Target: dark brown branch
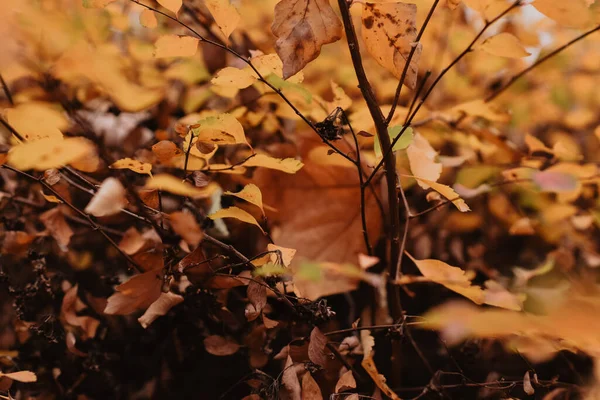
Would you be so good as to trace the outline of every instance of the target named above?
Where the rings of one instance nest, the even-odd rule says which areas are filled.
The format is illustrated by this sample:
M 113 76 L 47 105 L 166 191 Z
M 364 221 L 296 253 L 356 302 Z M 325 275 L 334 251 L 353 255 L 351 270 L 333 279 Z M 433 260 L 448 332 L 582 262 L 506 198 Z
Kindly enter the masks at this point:
M 386 166 L 386 178 L 388 195 L 389 219 L 390 226 L 389 230 L 390 250 L 390 255 L 388 260 L 390 276 L 396 276 L 397 261 L 399 254 L 399 218 L 398 199 L 396 193 L 396 183 L 397 179 L 395 154 L 391 150 L 390 138 L 387 131 L 387 126 L 372 89 L 363 66 L 359 47 L 359 43 L 350 13 L 349 6 L 346 0 L 338 0 L 338 4 L 340 9 L 349 49 L 361 92 L 375 125 L 377 133 L 382 149 L 385 153 L 383 160 Z M 402 317 L 401 306 L 399 310 L 394 310 L 393 317 L 397 319 Z
M 7 84 L 2 75 L 1 73 L 0 75 L 0 82 L 1 84 L 6 97 L 11 105 L 12 106 L 16 105 L 15 104 L 10 91 Z

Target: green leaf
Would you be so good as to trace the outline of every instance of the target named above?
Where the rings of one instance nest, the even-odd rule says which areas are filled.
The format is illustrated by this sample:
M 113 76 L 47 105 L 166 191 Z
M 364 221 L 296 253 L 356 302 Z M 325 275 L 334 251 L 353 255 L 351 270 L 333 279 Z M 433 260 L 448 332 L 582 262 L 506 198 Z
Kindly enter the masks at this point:
M 311 103 L 312 99 L 312 94 L 305 88 L 300 84 L 287 81 L 277 75 L 273 73 L 271 73 L 265 77 L 265 80 L 277 89 L 282 90 L 286 89 L 295 91 L 302 96 L 306 103 Z
M 267 263 L 257 268 L 252 272 L 253 276 L 257 277 L 276 276 L 285 275 L 289 273 L 289 270 L 285 267 L 281 265 L 277 265 L 272 263 Z
M 393 147 L 393 151 L 396 151 L 405 149 L 412 143 L 414 139 L 414 135 L 412 127 L 407 127 L 400 138 Z M 388 133 L 392 142 L 397 136 L 398 136 L 404 127 L 401 125 L 394 126 L 388 127 Z M 382 153 L 380 145 L 379 140 L 375 140 L 374 147 L 375 154 L 378 158 L 382 157 Z

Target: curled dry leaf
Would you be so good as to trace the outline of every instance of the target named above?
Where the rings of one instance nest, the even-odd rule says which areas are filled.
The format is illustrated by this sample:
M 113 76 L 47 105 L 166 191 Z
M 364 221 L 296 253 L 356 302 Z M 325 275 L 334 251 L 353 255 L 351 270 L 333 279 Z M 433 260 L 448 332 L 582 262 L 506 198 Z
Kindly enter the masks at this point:
M 267 290 L 265 286 L 257 281 L 254 280 L 249 282 L 247 289 L 247 295 L 249 300 L 254 307 L 256 312 L 260 313 L 267 303 Z
M 138 320 L 142 327 L 146 328 L 159 317 L 165 315 L 170 309 L 184 301 L 183 297 L 177 294 L 170 292 L 165 293 L 161 293 L 158 299 L 155 300 Z
M 362 17 L 362 36 L 368 52 L 375 58 L 377 62 L 393 74 L 396 78 L 400 79 L 413 46 L 416 47 L 407 72 L 404 84 L 413 90 L 416 86 L 418 71 L 418 65 L 423 45 L 415 42 L 417 35 L 416 23 L 417 5 L 400 2 L 392 3 L 364 3 Z
M 531 382 L 530 371 L 527 371 L 524 376 L 523 383 L 523 389 L 527 395 L 532 395 L 535 393 L 535 389 L 533 387 Z
M 287 248 L 279 246 L 270 243 L 266 246 L 268 251 L 279 251 L 281 255 L 281 261 L 285 267 L 289 267 L 296 253 L 296 249 Z M 278 254 L 270 254 L 270 261 L 275 264 L 279 263 Z
M 209 353 L 216 356 L 227 356 L 235 354 L 239 350 L 240 346 L 236 341 L 228 337 L 224 337 L 216 335 L 212 335 L 205 338 L 203 342 L 206 350 Z
M 127 315 L 139 309 L 144 309 L 150 306 L 160 296 L 163 283 L 163 274 L 162 269 L 156 269 L 134 276 L 124 283 L 116 287 L 116 293 L 109 297 L 104 313 L 109 314 Z
M 423 180 L 436 182 L 440 177 L 442 170 L 442 164 L 435 161 L 438 153 L 437 153 L 425 138 L 421 135 L 417 133 L 414 137 L 414 139 L 407 149 L 407 154 L 411 171 L 415 177 L 421 178 Z M 425 182 L 416 181 L 424 189 L 428 189 L 430 186 Z
M 105 179 L 96 193 L 85 208 L 85 212 L 94 216 L 99 217 L 107 216 L 117 214 L 124 208 L 127 203 L 126 197 L 126 191 L 119 180 L 110 176 L 109 178 Z
M 283 63 L 283 78 L 286 79 L 294 75 L 305 67 L 308 63 L 317 58 L 323 45 L 337 41 L 342 37 L 342 24 L 332 8 L 328 0 L 282 0 L 275 6 L 274 19 L 271 29 L 274 35 L 278 38 L 275 45 L 276 50 Z
M 286 362 L 284 367 L 281 381 L 283 388 L 286 392 L 290 400 L 301 400 L 301 386 L 291 357 L 287 356 Z

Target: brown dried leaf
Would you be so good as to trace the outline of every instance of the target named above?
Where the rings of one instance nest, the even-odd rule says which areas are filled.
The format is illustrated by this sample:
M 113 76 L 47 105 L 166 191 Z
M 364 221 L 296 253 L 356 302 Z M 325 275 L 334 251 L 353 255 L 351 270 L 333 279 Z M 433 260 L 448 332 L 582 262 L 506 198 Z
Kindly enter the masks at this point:
M 302 400 L 321 400 L 323 399 L 321 391 L 317 383 L 312 376 L 310 372 L 307 371 L 302 378 L 302 382 L 301 387 L 302 391 L 301 396 Z
M 283 62 L 283 78 L 287 79 L 302 70 L 308 63 L 317 58 L 323 45 L 337 41 L 342 37 L 342 24 L 332 8 L 328 0 L 282 0 L 275 6 L 274 19 L 271 29 L 273 33 L 278 39 L 275 45 L 276 51 Z
M 29 245 L 35 240 L 36 236 L 23 231 L 7 231 L 4 236 L 2 246 L 2 252 L 5 254 L 10 254 L 20 256 L 24 254 L 29 249 Z
M 196 247 L 201 241 L 203 237 L 203 233 L 195 218 L 191 213 L 179 211 L 169 214 L 169 219 L 171 226 L 175 232 L 185 240 L 190 246 Z
M 236 341 L 231 338 L 216 335 L 212 335 L 204 338 L 204 345 L 207 352 L 213 355 L 218 356 L 227 356 L 235 354 L 239 350 L 240 346 Z
M 401 400 L 391 389 L 387 384 L 385 376 L 379 373 L 373 358 L 373 348 L 375 343 L 374 339 L 369 330 L 362 330 L 360 333 L 362 347 L 363 347 L 364 356 L 361 364 L 365 370 L 373 380 L 379 389 L 380 389 L 389 397 L 393 400 Z
M 288 395 L 288 400 L 301 400 L 301 386 L 294 368 L 294 363 L 289 355 L 285 364 L 281 380 L 283 387 L 286 391 Z
M 356 382 L 354 377 L 352 371 L 349 370 L 344 373 L 340 378 L 336 384 L 335 389 L 335 393 L 357 388 L 356 387 Z
M 250 281 L 247 288 L 247 294 L 248 298 L 254 307 L 256 312 L 260 313 L 267 303 L 267 291 L 265 286 L 261 284 L 256 281 Z
M 143 309 L 148 307 L 160 297 L 163 280 L 163 274 L 162 269 L 156 269 L 134 276 L 124 283 L 116 287 L 117 292 L 109 297 L 104 313 L 109 314 L 127 315 L 138 309 Z
M 143 328 L 146 328 L 160 316 L 165 315 L 170 309 L 184 301 L 184 299 L 182 296 L 175 294 L 171 292 L 162 293 L 156 301 L 154 301 L 140 318 L 138 318 L 138 322 L 142 325 Z
M 21 371 L 10 373 L 4 373 L 0 372 L 0 377 L 6 377 L 20 382 L 27 383 L 35 382 L 37 381 L 37 377 L 33 372 L 24 370 L 26 371 Z
M 56 207 L 48 211 L 47 211 L 40 215 L 40 219 L 46 228 L 57 242 L 62 251 L 68 251 L 67 247 L 74 232 L 72 230 L 66 221 L 64 215 L 59 207 Z
M 69 289 L 64 295 L 61 307 L 61 316 L 69 325 L 81 327 L 84 333 L 86 338 L 93 338 L 100 323 L 98 320 L 88 316 L 80 316 L 76 314 L 86 306 L 79 299 L 77 295 L 78 291 L 78 286 L 76 285 Z
M 392 3 L 364 3 L 362 18 L 362 36 L 368 51 L 377 61 L 381 65 L 393 74 L 396 78 L 400 79 L 413 45 L 417 46 L 410 63 L 404 84 L 413 90 L 416 86 L 418 71 L 418 65 L 422 49 L 422 44 L 414 44 L 417 35 L 416 20 L 417 6 L 413 4 L 396 2 Z
M 310 340 L 308 348 L 308 355 L 310 360 L 314 363 L 323 367 L 327 364 L 328 356 L 326 350 L 326 346 L 328 341 L 326 336 L 316 327 L 314 327 L 310 335 Z

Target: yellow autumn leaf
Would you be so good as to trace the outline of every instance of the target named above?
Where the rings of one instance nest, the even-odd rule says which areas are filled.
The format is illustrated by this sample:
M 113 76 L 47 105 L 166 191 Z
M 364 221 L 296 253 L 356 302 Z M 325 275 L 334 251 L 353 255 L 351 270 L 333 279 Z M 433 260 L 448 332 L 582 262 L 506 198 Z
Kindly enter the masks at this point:
M 6 110 L 6 118 L 16 131 L 24 137 L 24 139 L 30 141 L 45 138 L 61 139 L 63 136 L 62 131 L 68 129 L 69 123 L 61 108 L 48 103 L 38 102 L 26 102 Z
M 435 161 L 437 156 L 437 153 L 425 138 L 421 135 L 416 133 L 413 141 L 406 150 L 409 162 L 410 169 L 415 177 L 421 178 L 421 182 L 417 181 L 419 185 L 424 189 L 430 188 L 424 181 L 430 181 L 434 182 L 438 180 L 442 171 L 442 164 Z
M 559 24 L 564 25 L 569 27 L 580 28 L 584 27 L 590 23 L 592 18 L 592 14 L 585 0 L 570 0 L 566 1 L 562 0 L 537 0 L 531 4 L 539 11 Z
M 190 57 L 196 55 L 199 40 L 189 36 L 183 36 L 168 34 L 160 37 L 156 42 L 154 56 L 157 58 L 182 57 Z
M 413 90 L 416 85 L 418 70 L 418 65 L 423 45 L 414 43 L 417 35 L 416 22 L 417 6 L 413 4 L 396 2 L 392 3 L 365 3 L 363 7 L 361 32 L 367 50 L 376 61 L 390 72 L 397 78 L 400 79 L 413 45 L 417 46 L 415 50 L 409 66 L 404 84 Z
M 300 161 L 293 158 L 289 158 L 281 159 L 258 153 L 245 161 L 242 165 L 246 167 L 261 167 L 278 170 L 287 173 L 291 174 L 295 173 L 302 168 L 304 164 Z
M 362 362 L 361 360 L 361 365 L 369 375 L 378 388 L 388 397 L 393 400 L 401 400 L 392 389 L 387 385 L 385 376 L 379 373 L 373 358 L 374 352 L 375 341 L 369 330 L 361 330 L 360 333 L 361 343 L 364 354 Z
M 214 219 L 232 218 L 246 223 L 256 225 L 264 234 L 264 231 L 260 225 L 253 216 L 244 210 L 234 206 L 227 208 L 218 210 L 214 213 L 209 215 L 208 218 Z
M 446 111 L 452 119 L 458 118 L 463 113 L 469 116 L 475 116 L 483 118 L 493 122 L 508 122 L 511 116 L 504 112 L 499 111 L 492 105 L 480 99 L 470 101 L 457 105 Z
M 263 214 L 264 214 L 262 199 L 262 194 L 260 190 L 256 185 L 252 184 L 248 184 L 239 192 L 232 192 L 228 191 L 224 192 L 224 195 L 234 196 L 241 199 L 245 200 L 250 203 L 255 205 L 260 208 Z
M 109 168 L 114 169 L 128 169 L 137 173 L 144 174 L 150 174 L 152 169 L 152 164 L 139 161 L 134 159 L 129 158 L 125 158 L 117 161 L 112 164 Z
M 296 249 L 288 248 L 279 246 L 269 243 L 267 246 L 267 250 L 272 252 L 276 251 L 280 253 L 281 259 L 280 261 L 278 255 L 274 253 L 270 254 L 270 260 L 273 264 L 277 264 L 282 263 L 285 267 L 290 267 L 292 260 L 296 253 Z
M 485 299 L 484 291 L 481 287 L 472 285 L 471 278 L 468 273 L 457 267 L 451 266 L 439 260 L 431 259 L 418 260 L 414 258 L 408 253 L 407 255 L 415 264 L 424 277 L 434 282 L 438 283 L 455 292 L 471 300 L 475 303 L 479 305 L 484 303 Z
M 490 21 L 495 18 L 508 8 L 510 4 L 509 4 L 504 0 L 463 0 L 463 2 L 470 8 L 479 12 L 485 20 Z
M 469 206 L 465 202 L 451 187 L 435 182 L 420 178 L 421 177 L 414 176 L 414 177 L 420 185 L 425 185 L 431 188 L 446 198 L 446 199 L 451 200 L 454 205 L 462 212 L 470 211 Z
M 48 169 L 61 167 L 84 157 L 88 157 L 95 153 L 95 147 L 89 140 L 79 137 L 71 138 L 47 138 L 41 139 L 31 142 L 27 142 L 14 146 L 9 152 L 7 162 L 18 169 L 25 170 L 33 169 L 42 171 Z
M 223 113 L 204 118 L 193 125 L 192 132 L 198 138 L 197 140 L 201 142 L 223 145 L 234 144 L 248 144 L 243 128 L 239 121 L 231 114 Z
M 148 9 L 144 9 L 140 14 L 140 24 L 145 27 L 150 28 L 154 28 L 158 26 L 158 22 L 156 17 L 154 11 Z
M 217 188 L 215 184 L 210 184 L 204 188 L 197 188 L 171 175 L 165 174 L 160 174 L 148 179 L 145 185 L 145 189 L 157 189 L 166 191 L 174 194 L 196 198 L 206 198 L 211 196 Z
M 229 37 L 230 35 L 239 23 L 241 18 L 237 8 L 232 5 L 230 0 L 205 0 L 204 3 L 210 12 L 219 27 L 226 37 Z
M 182 0 L 157 0 L 157 2 L 165 8 L 172 12 L 177 16 L 178 13 L 182 5 Z
M 116 1 L 117 0 L 83 0 L 83 6 L 87 8 L 103 8 L 112 3 Z
M 493 55 L 510 58 L 520 58 L 527 57 L 531 54 L 526 50 L 517 37 L 509 33 L 504 32 L 485 39 L 478 47 L 479 49 Z
M 218 86 L 227 87 L 231 87 L 239 89 L 243 89 L 249 87 L 256 81 L 256 77 L 249 71 L 245 68 L 241 69 L 233 67 L 225 67 L 217 72 L 217 74 L 212 78 L 211 83 Z

